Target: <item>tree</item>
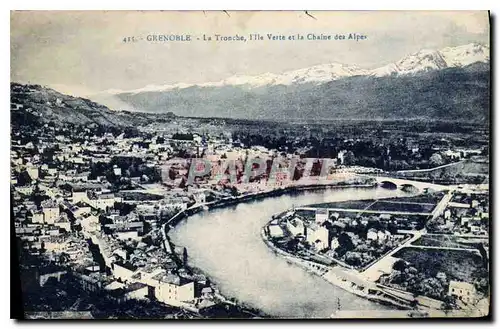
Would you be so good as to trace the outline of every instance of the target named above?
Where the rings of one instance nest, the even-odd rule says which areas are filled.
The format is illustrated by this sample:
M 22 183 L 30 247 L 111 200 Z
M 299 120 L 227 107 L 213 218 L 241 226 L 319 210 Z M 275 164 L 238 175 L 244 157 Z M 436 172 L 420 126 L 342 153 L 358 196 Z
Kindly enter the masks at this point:
M 237 187 L 233 185 L 233 187 L 232 185 L 230 189 L 231 191 L 231 195 L 234 196 L 238 196 L 239 194 Z
M 405 261 L 401 259 L 398 259 L 393 265 L 392 269 L 395 270 L 402 272 L 404 271 L 407 265 Z
M 444 293 L 444 288 L 442 284 L 438 279 L 434 278 L 426 278 L 420 282 L 420 284 L 417 288 L 419 293 L 423 295 L 428 297 L 440 299 L 441 298 L 443 293 Z
M 348 251 L 350 251 L 355 248 L 351 238 L 348 234 L 344 233 L 341 233 L 338 238 L 339 247 L 335 250 L 340 257 L 341 257 Z
M 445 313 L 445 314 L 452 310 L 453 310 L 457 308 L 456 301 L 456 296 L 452 295 L 448 295 L 444 297 L 442 306 L 441 307 L 441 311 L 442 309 Z
M 435 167 L 435 166 L 439 166 L 444 164 L 444 161 L 442 157 L 439 153 L 434 153 L 429 159 L 429 165 Z
M 472 272 L 471 275 L 474 279 L 472 283 L 474 284 L 478 292 L 487 295 L 489 294 L 490 287 L 489 282 L 489 273 L 487 267 L 487 265 L 479 267 Z
M 345 262 L 350 265 L 354 266 L 358 266 L 360 265 L 362 260 L 361 256 L 359 252 L 348 251 L 345 255 Z
M 413 274 L 411 275 L 415 275 L 419 272 L 418 271 L 415 267 L 411 266 L 408 268 L 408 273 Z
M 290 240 L 286 243 L 286 249 L 290 251 L 296 252 L 297 251 L 298 243 L 299 242 L 297 238 L 296 237 Z
M 345 154 L 344 159 L 344 163 L 342 164 L 349 165 L 354 165 L 356 163 L 356 159 L 354 153 L 351 151 L 349 151 Z
M 70 256 L 66 253 L 64 252 L 60 254 L 59 259 L 59 264 L 63 264 L 63 265 L 67 263 L 70 259 Z
M 184 246 L 183 253 L 183 262 L 184 266 L 187 266 L 188 256 L 187 250 Z
M 483 263 L 484 267 L 487 268 L 488 268 L 488 259 L 487 252 L 483 244 L 482 243 L 478 245 L 478 249 L 480 253 Z

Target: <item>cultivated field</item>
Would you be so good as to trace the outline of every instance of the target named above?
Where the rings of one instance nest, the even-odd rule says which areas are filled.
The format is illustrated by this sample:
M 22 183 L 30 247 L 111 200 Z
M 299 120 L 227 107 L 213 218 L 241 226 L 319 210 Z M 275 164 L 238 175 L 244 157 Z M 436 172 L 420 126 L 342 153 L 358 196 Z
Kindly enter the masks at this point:
M 453 250 L 438 250 L 436 249 L 428 250 L 412 247 L 408 247 L 402 249 L 392 256 L 402 259 L 410 263 L 420 271 L 426 273 L 426 275 L 434 277 L 439 272 L 444 272 L 448 278 L 461 281 L 472 282 L 474 279 L 474 274 L 478 269 L 482 267 L 482 261 L 481 256 L 477 253 L 467 251 Z

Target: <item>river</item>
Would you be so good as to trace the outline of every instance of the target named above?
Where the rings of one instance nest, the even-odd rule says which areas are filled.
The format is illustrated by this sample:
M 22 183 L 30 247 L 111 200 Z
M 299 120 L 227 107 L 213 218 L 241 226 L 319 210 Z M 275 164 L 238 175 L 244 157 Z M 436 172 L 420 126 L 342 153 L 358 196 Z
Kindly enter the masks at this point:
M 188 251 L 188 263 L 205 271 L 213 282 L 217 284 L 222 294 L 232 297 L 246 304 L 259 309 L 272 316 L 287 318 L 320 318 L 329 317 L 336 308 L 338 297 L 342 310 L 386 310 L 390 307 L 360 298 L 328 283 L 318 276 L 309 273 L 295 265 L 291 265 L 270 250 L 261 239 L 260 230 L 270 220 L 272 215 L 293 207 L 325 202 L 400 196 L 409 194 L 398 190 L 389 190 L 380 188 L 348 188 L 301 192 L 244 203 L 229 207 L 202 212 L 194 215 L 180 222 L 169 234 L 174 244 L 186 247 Z

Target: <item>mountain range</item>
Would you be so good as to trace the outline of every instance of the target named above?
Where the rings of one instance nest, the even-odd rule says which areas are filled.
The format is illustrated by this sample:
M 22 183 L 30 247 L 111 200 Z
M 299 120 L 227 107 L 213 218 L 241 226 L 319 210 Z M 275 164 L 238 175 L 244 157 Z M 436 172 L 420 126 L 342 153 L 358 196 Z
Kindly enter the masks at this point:
M 477 122 L 488 123 L 490 110 L 490 75 L 489 48 L 475 43 L 463 46 L 443 49 L 438 51 L 423 50 L 405 57 L 397 62 L 370 71 L 352 66 L 333 63 L 277 74 L 270 73 L 251 77 L 243 76 L 233 77 L 214 83 L 153 86 L 131 91 L 110 91 L 85 98 L 73 97 L 39 85 L 27 85 L 11 82 L 11 122 L 32 122 L 37 123 L 56 122 L 90 125 L 95 124 L 103 126 L 135 126 L 157 120 L 169 120 L 176 115 L 190 117 L 220 117 L 240 119 L 305 120 L 371 119 L 389 120 L 410 119 Z M 136 111 L 124 111 L 112 105 L 124 103 Z M 109 105 L 106 101 L 107 97 L 112 100 Z
M 221 81 L 197 84 L 151 85 L 144 88 L 128 91 L 110 90 L 104 94 L 118 99 L 138 111 L 159 113 L 170 112 L 181 116 L 204 117 L 223 117 L 243 119 L 300 120 L 371 119 L 412 119 L 487 122 L 489 118 L 490 91 L 490 60 L 489 47 L 474 43 L 466 45 L 435 50 L 423 50 L 405 57 L 398 61 L 376 69 L 369 70 L 350 65 L 331 63 L 277 74 L 269 73 L 256 76 L 233 76 Z M 106 104 L 102 93 L 99 98 Z
M 264 86 L 271 86 L 282 85 L 286 86 L 309 83 L 314 83 L 318 84 L 353 76 L 368 76 L 381 77 L 391 75 L 405 75 L 456 67 L 463 67 L 478 62 L 490 62 L 489 47 L 475 43 L 455 47 L 448 47 L 438 51 L 425 49 L 407 56 L 396 62 L 371 70 L 364 69 L 357 66 L 337 63 L 331 63 L 285 72 L 280 74 L 266 73 L 254 76 L 236 75 L 217 82 L 196 83 L 192 84 L 186 83 L 179 83 L 168 85 L 149 85 L 143 88 L 128 91 L 113 89 L 105 91 L 110 94 L 136 94 L 144 92 L 157 92 L 196 87 L 210 87 L 243 86 L 249 88 L 256 88 Z

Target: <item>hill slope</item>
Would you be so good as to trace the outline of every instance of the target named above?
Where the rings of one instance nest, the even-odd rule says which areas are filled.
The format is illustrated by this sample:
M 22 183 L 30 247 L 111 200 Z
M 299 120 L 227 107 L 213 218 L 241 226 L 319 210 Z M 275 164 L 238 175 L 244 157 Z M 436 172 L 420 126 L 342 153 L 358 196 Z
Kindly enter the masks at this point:
M 80 125 L 92 125 L 122 127 L 127 127 L 136 126 L 140 123 L 147 122 L 149 116 L 144 113 L 134 113 L 123 111 L 113 111 L 103 105 L 94 102 L 88 99 L 69 96 L 60 93 L 52 89 L 43 87 L 39 85 L 25 85 L 17 83 L 11 83 L 11 114 L 13 123 L 21 125 L 26 122 L 45 123 L 49 122 L 64 123 L 70 123 Z M 164 117 L 170 116 L 173 114 L 165 113 Z

